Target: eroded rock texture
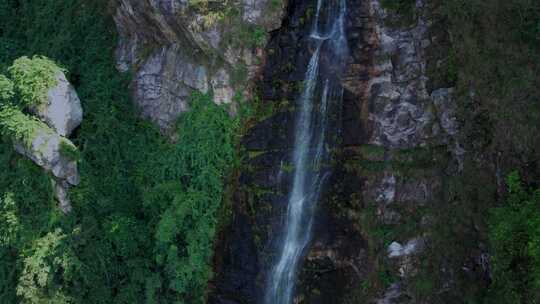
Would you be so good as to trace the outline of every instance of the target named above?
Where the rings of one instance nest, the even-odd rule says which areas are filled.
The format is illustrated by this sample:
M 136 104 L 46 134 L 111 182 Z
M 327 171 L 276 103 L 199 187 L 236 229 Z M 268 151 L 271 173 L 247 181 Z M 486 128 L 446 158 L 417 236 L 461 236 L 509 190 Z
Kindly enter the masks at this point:
M 282 1 L 260 0 L 202 1 L 192 4 L 186 0 L 120 0 L 114 16 L 120 38 L 117 50 L 117 62 L 119 71 L 132 71 L 134 75 L 132 86 L 135 101 L 142 111 L 142 115 L 158 124 L 163 131 L 168 131 L 180 114 L 188 109 L 188 98 L 193 90 L 205 92 L 213 91 L 216 104 L 231 103 L 236 91 L 242 89 L 243 94 L 257 73 L 258 66 L 265 59 L 261 47 L 265 45 L 267 33 L 280 27 L 284 5 Z

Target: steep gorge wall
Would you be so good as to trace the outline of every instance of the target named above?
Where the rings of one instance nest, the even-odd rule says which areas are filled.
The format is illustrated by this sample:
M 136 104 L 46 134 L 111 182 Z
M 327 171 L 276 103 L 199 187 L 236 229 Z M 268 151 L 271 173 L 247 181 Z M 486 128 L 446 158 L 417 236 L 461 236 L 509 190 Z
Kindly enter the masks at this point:
M 348 0 L 347 33 L 351 51 L 346 74 L 343 79 L 344 103 L 332 112 L 332 121 L 339 132 L 334 133 L 333 174 L 321 202 L 312 244 L 301 272 L 297 303 L 423 303 L 430 302 L 451 303 L 454 296 L 460 297 L 459 276 L 468 276 L 470 282 L 485 284 L 488 274 L 486 250 L 473 237 L 467 265 L 449 265 L 434 252 L 452 244 L 440 244 L 441 209 L 451 201 L 451 181 L 462 169 L 464 151 L 457 138 L 456 106 L 452 81 L 448 75 L 448 35 L 440 21 L 433 17 L 431 4 L 418 0 L 410 15 L 403 16 L 383 8 L 380 0 Z M 149 118 L 167 132 L 181 113 L 188 110 L 187 98 L 193 90 L 213 91 L 215 103 L 231 103 L 236 92 L 261 100 L 263 111 L 243 139 L 241 148 L 245 155 L 232 196 L 233 218 L 221 234 L 215 253 L 215 278 L 210 284 L 210 303 L 255 303 L 260 298 L 275 247 L 282 216 L 286 207 L 288 188 L 292 170 L 290 156 L 294 138 L 294 99 L 298 96 L 309 57 L 306 39 L 316 0 L 292 0 L 287 3 L 272 1 L 207 2 L 206 6 L 195 8 L 185 1 L 138 1 L 122 0 L 114 16 L 121 39 L 117 52 L 118 69 L 134 73 L 132 87 L 134 98 L 144 117 Z
M 431 13 L 433 8 L 423 1 L 417 1 L 411 15 L 402 16 L 383 8 L 380 1 L 349 0 L 347 23 L 348 40 L 351 52 L 343 85 L 345 89 L 342 107 L 332 116 L 340 131 L 335 134 L 337 143 L 333 150 L 333 174 L 321 202 L 313 241 L 301 272 L 296 303 L 424 303 L 432 301 L 450 303 L 462 294 L 458 282 L 463 274 L 474 284 L 483 285 L 487 276 L 486 253 L 477 247 L 482 244 L 471 244 L 467 266 L 448 265 L 434 251 L 453 246 L 450 241 L 441 248 L 439 226 L 443 216 L 437 210 L 448 203 L 449 182 L 462 171 L 464 151 L 457 138 L 456 104 L 453 96 L 454 90 L 448 74 L 448 34 Z M 233 201 L 234 213 L 231 225 L 223 234 L 216 256 L 217 277 L 211 286 L 214 291 L 211 303 L 254 303 L 260 298 L 275 248 L 286 203 L 292 169 L 290 161 L 294 130 L 294 100 L 298 94 L 309 56 L 304 50 L 312 12 L 316 1 L 290 1 L 287 14 L 280 29 L 273 34 L 267 47 L 268 59 L 258 86 L 263 105 L 273 110 L 249 130 L 243 141 L 243 146 L 247 151 Z

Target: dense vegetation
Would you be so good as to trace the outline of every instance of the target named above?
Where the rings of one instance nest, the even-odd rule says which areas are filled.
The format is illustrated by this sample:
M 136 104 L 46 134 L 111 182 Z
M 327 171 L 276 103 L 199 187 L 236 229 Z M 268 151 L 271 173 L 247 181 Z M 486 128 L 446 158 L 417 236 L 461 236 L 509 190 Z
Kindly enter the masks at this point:
M 540 257 L 536 249 L 540 203 L 534 191 L 539 186 L 540 172 L 540 75 L 540 2 L 532 0 L 432 0 L 425 1 L 404 0 L 381 0 L 382 5 L 400 16 L 399 25 L 413 24 L 418 17 L 414 7 L 419 4 L 425 5 L 424 16 L 432 20 L 431 30 L 436 31 L 437 43 L 434 53 L 441 52 L 429 75 L 438 85 L 456 87 L 460 131 L 459 142 L 467 152 L 463 162 L 463 170 L 458 176 L 447 176 L 441 201 L 432 212 L 437 224 L 426 259 L 413 287 L 423 301 L 435 303 L 539 303 L 536 262 Z M 514 170 L 519 170 L 521 179 L 514 173 L 510 175 L 508 189 L 504 186 L 504 177 Z M 454 285 L 446 289 L 444 284 L 450 281 Z M 485 261 L 474 260 L 481 256 Z
M 128 79 L 115 71 L 113 53 L 116 44 L 108 0 L 0 0 L 0 123 L 0 289 L 0 303 L 203 303 L 206 280 L 212 275 L 209 263 L 224 192 L 224 178 L 235 161 L 234 144 L 238 121 L 230 118 L 225 110 L 213 104 L 209 95 L 193 94 L 191 111 L 178 122 L 179 135 L 175 142 L 167 141 L 151 123 L 139 119 L 128 98 Z M 435 247 L 441 258 L 431 256 L 435 276 L 443 263 L 453 269 L 460 269 L 471 245 L 487 241 L 493 254 L 493 282 L 488 293 L 474 288 L 473 279 L 456 276 L 456 281 L 463 281 L 460 301 L 471 303 L 538 303 L 540 284 L 540 247 L 539 192 L 531 190 L 540 177 L 539 154 L 540 105 L 539 100 L 540 6 L 536 0 L 427 0 L 435 16 L 444 20 L 451 41 L 447 80 L 457 86 L 460 121 L 463 128 L 462 142 L 470 152 L 463 175 L 448 183 L 447 203 L 437 213 L 441 228 L 437 236 L 446 247 Z M 37 56 L 37 64 L 30 61 L 36 55 L 51 58 L 66 70 L 81 99 L 85 113 L 83 124 L 72 139 L 81 152 L 70 151 L 79 162 L 82 182 L 70 192 L 74 211 L 65 217 L 56 206 L 50 177 L 32 162 L 13 151 L 11 139 L 32 129 L 20 107 L 37 103 L 52 80 L 49 73 L 54 70 L 47 60 Z M 501 172 L 520 167 L 521 179 L 513 173 L 508 180 L 509 194 L 497 196 L 496 182 L 492 178 L 486 155 L 497 156 Z M 385 6 L 413 18 L 415 0 L 383 1 Z M 237 39 L 259 46 L 264 40 L 262 29 L 252 28 L 240 31 Z M 419 285 L 425 294 L 431 294 L 438 281 L 429 277 Z M 9 78 L 27 83 L 21 87 L 15 87 Z M 189 0 L 195 6 L 209 1 Z
M 540 6 L 538 1 L 522 0 L 492 0 L 488 1 L 468 0 L 435 1 L 439 6 L 433 11 L 445 21 L 450 38 L 450 51 L 448 73 L 457 88 L 458 117 L 461 127 L 461 142 L 468 153 L 464 162 L 464 172 L 449 183 L 448 199 L 454 202 L 440 212 L 447 233 L 441 235 L 442 240 L 452 238 L 451 246 L 438 249 L 447 253 L 445 259 L 453 261 L 453 266 L 462 265 L 475 246 L 483 246 L 483 250 L 493 255 L 492 274 L 487 268 L 481 276 L 473 278 L 464 274 L 460 275 L 465 298 L 472 303 L 539 303 L 538 294 L 530 283 L 536 270 L 532 268 L 534 264 L 524 260 L 539 258 L 538 252 L 527 251 L 528 236 L 535 237 L 537 229 L 531 221 L 538 217 L 539 203 L 537 199 L 524 197 L 519 187 L 519 180 L 514 173 L 509 180 L 509 194 L 504 186 L 504 176 L 516 169 L 520 172 L 524 184 L 534 188 L 540 178 L 540 90 Z M 490 217 L 489 211 L 502 205 L 502 209 L 495 209 L 495 216 Z M 473 282 L 485 281 L 489 289 L 485 291 L 486 285 Z M 515 226 L 517 220 L 522 222 L 519 226 Z
M 517 172 L 514 172 L 508 176 L 507 181 L 509 192 L 508 198 L 503 206 L 494 209 L 490 217 L 490 231 L 489 235 L 493 250 L 494 283 L 491 287 L 490 303 L 540 303 L 540 189 L 533 190 L 525 188 Z
M 533 261 L 539 258 L 538 252 L 531 251 L 528 247 L 537 235 L 537 226 L 534 222 L 538 217 L 539 203 L 537 197 L 524 195 L 526 186 L 519 186 L 521 182 L 536 188 L 540 176 L 540 138 L 537 134 L 540 130 L 540 8 L 538 1 L 520 0 L 493 0 L 487 1 L 453 0 L 449 1 L 434 1 L 433 13 L 443 21 L 449 34 L 448 78 L 457 88 L 458 117 L 461 127 L 461 142 L 468 153 L 464 161 L 464 173 L 449 181 L 446 197 L 451 203 L 442 208 L 438 214 L 440 221 L 440 245 L 433 251 L 440 255 L 439 263 L 458 269 L 470 259 L 475 247 L 480 246 L 479 251 L 489 252 L 492 256 L 491 269 L 478 269 L 475 277 L 461 272 L 456 276 L 464 299 L 470 303 L 539 303 L 538 292 L 533 283 L 537 270 Z M 523 182 L 513 173 L 509 179 L 509 193 L 505 189 L 503 177 L 515 169 L 519 169 Z M 493 217 L 490 210 L 495 210 Z
M 539 155 L 540 139 L 538 135 L 540 128 L 540 78 L 538 77 L 540 69 L 540 2 L 532 0 L 493 0 L 487 1 L 473 0 L 453 0 L 444 2 L 439 12 L 446 18 L 451 38 L 457 84 L 460 91 L 460 117 L 464 135 L 471 144 L 471 148 L 477 151 L 488 149 L 499 152 L 512 162 L 509 166 L 520 168 L 527 168 L 526 178 L 532 180 L 534 175 L 540 175 L 540 169 L 537 160 Z
M 191 103 L 192 110 L 178 121 L 179 136 L 174 143 L 164 138 L 154 126 L 139 119 L 128 98 L 127 79 L 117 74 L 113 54 L 115 44 L 114 29 L 107 1 L 67 0 L 0 0 L 0 74 L 23 77 L 16 68 L 8 69 L 14 60 L 23 56 L 46 56 L 62 66 L 79 94 L 85 113 L 83 124 L 71 139 L 80 150 L 79 161 L 81 184 L 70 191 L 74 211 L 66 217 L 57 208 L 52 192 L 51 178 L 32 162 L 14 152 L 9 135 L 0 138 L 0 267 L 0 303 L 199 303 L 203 302 L 206 282 L 211 275 L 209 263 L 224 190 L 224 179 L 235 160 L 234 145 L 237 120 L 230 118 L 226 110 L 213 104 L 209 95 L 194 94 Z M 44 63 L 40 66 L 23 57 L 14 66 L 28 65 L 20 70 L 32 72 L 27 85 L 15 89 L 6 77 L 0 77 L 0 98 L 30 103 L 42 96 L 41 88 L 33 85 L 35 79 L 48 81 L 43 68 L 51 67 Z M 3 126 L 9 125 L 8 115 L 0 117 Z
M 37 106 L 46 101 L 46 95 L 49 89 L 53 87 L 56 83 L 56 74 L 62 71 L 55 63 L 48 59 L 43 57 L 34 57 L 33 59 L 23 56 L 15 61 L 8 69 L 11 79 L 5 76 L 0 74 L 0 133 L 4 138 L 5 141 L 15 141 L 28 147 L 31 145 L 38 131 L 43 133 L 50 134 L 55 133 L 47 125 L 30 115 L 26 115 L 23 111 L 28 110 L 29 107 Z M 62 143 L 64 147 L 71 146 L 67 140 L 63 139 Z

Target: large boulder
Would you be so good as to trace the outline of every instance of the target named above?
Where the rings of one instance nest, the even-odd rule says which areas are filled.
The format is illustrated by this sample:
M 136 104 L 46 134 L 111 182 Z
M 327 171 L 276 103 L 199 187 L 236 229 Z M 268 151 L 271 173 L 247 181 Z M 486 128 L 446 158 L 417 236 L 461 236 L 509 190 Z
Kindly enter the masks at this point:
M 83 111 L 80 100 L 76 92 L 62 72 L 58 72 L 56 75 L 56 85 L 49 89 L 46 100 L 42 103 L 36 106 L 31 107 L 30 111 L 36 116 L 38 117 L 61 136 L 68 136 L 81 124 L 83 117 Z
M 68 213 L 71 209 L 68 193 L 69 186 L 78 184 L 80 180 L 77 167 L 78 150 L 67 137 L 81 124 L 83 117 L 83 112 L 79 98 L 63 72 L 55 63 L 44 57 L 34 56 L 32 59 L 25 57 L 18 58 L 9 69 L 10 74 L 18 93 L 18 99 L 14 100 L 14 95 L 9 85 L 11 81 L 3 76 L 3 102 L 0 106 L 0 130 L 3 135 L 12 139 L 16 151 L 26 157 L 51 174 L 56 197 L 63 212 Z M 23 114 L 23 109 L 28 110 L 32 115 Z
M 52 179 L 55 196 L 58 201 L 60 209 L 66 214 L 72 210 L 71 202 L 68 195 L 68 190 L 71 186 L 79 184 L 80 180 L 76 159 L 73 159 L 72 153 L 77 149 L 69 140 L 61 136 L 43 124 L 42 127 L 37 130 L 33 133 L 31 138 L 15 141 L 14 147 L 16 151 L 30 159 L 45 170 L 51 173 L 55 177 Z
M 62 152 L 74 147 L 72 143 L 51 130 L 46 128 L 43 128 L 36 131 L 32 138 L 26 142 L 29 144 L 15 143 L 14 147 L 16 151 L 25 156 L 47 171 L 51 172 L 53 176 L 60 180 L 64 180 L 71 185 L 77 185 L 80 180 L 77 168 L 77 164 L 75 160 L 70 159 L 69 156 Z

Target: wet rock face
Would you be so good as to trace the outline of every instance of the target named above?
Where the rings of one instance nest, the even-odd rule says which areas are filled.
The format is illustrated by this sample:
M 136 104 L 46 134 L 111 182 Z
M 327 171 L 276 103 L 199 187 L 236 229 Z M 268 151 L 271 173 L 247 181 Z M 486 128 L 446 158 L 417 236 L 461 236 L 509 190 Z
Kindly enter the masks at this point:
M 247 218 L 252 228 L 249 236 L 243 235 L 234 222 L 225 233 L 228 237 L 220 243 L 223 248 L 238 248 L 233 245 L 235 239 L 245 242 L 253 242 L 249 253 L 234 251 L 218 251 L 215 256 L 225 256 L 217 265 L 218 275 L 212 285 L 216 286 L 209 303 L 261 303 L 267 277 L 280 241 L 293 172 L 291 152 L 294 144 L 296 109 L 295 102 L 300 91 L 307 65 L 311 56 L 308 36 L 311 29 L 312 13 L 317 1 L 294 0 L 289 2 L 288 12 L 281 28 L 273 32 L 266 51 L 268 55 L 261 79 L 258 84 L 263 102 L 274 108 L 274 113 L 250 129 L 242 140 L 242 144 L 248 152 L 239 180 L 239 185 L 235 199 L 235 218 Z M 306 252 L 307 259 L 299 275 L 298 294 L 295 301 L 299 303 L 335 303 L 366 274 L 365 267 L 360 266 L 367 264 L 366 243 L 361 234 L 352 231 L 353 223 L 334 214 L 325 198 L 320 204 L 320 209 L 316 222 L 312 249 Z M 337 140 L 337 128 L 340 124 L 341 106 L 336 104 L 329 111 L 331 118 L 328 137 L 333 145 Z M 246 256 L 256 257 L 257 272 L 246 271 L 235 263 L 249 265 L 253 259 Z M 351 7 L 357 6 L 360 1 L 355 0 L 348 3 Z M 239 281 L 256 283 L 240 287 Z M 241 278 L 232 281 L 230 277 Z
M 436 225 L 431 211 L 444 202 L 443 195 L 448 175 L 458 170 L 463 151 L 455 138 L 459 130 L 455 117 L 456 108 L 450 82 L 432 72 L 432 66 L 445 55 L 434 51 L 447 33 L 433 30 L 429 12 L 423 1 L 417 1 L 412 23 L 395 23 L 398 16 L 382 7 L 380 0 L 348 0 L 347 33 L 350 55 L 342 82 L 344 89 L 343 104 L 331 114 L 335 121 L 335 139 L 330 148 L 333 154 L 332 174 L 320 202 L 313 240 L 299 275 L 295 303 L 423 303 L 414 290 L 420 275 L 422 262 L 429 261 L 428 248 Z M 252 243 L 248 255 L 257 257 L 257 273 L 245 271 L 224 259 L 219 269 L 245 275 L 244 280 L 257 282 L 251 286 L 260 297 L 275 247 L 278 242 L 282 216 L 286 209 L 291 174 L 290 153 L 294 140 L 294 105 L 310 54 L 305 23 L 311 22 L 303 14 L 317 1 L 298 0 L 290 2 L 282 27 L 274 32 L 266 51 L 268 55 L 259 86 L 263 101 L 275 109 L 274 114 L 262 120 L 247 132 L 242 142 L 249 155 L 242 170 L 235 203 L 235 216 L 250 219 L 242 223 L 252 225 L 250 237 L 243 237 L 232 223 L 228 233 L 232 234 L 222 243 L 228 249 L 233 239 L 244 239 Z M 252 293 L 226 283 L 226 274 L 218 271 L 217 285 L 230 287 L 219 289 L 214 296 L 230 301 L 210 303 L 252 303 Z M 244 253 L 219 251 L 215 254 L 240 257 Z M 252 260 L 245 257 L 247 265 Z
M 257 298 L 256 291 L 256 283 L 253 279 L 259 271 L 259 266 L 257 258 L 252 225 L 249 218 L 241 213 L 237 212 L 231 224 L 231 230 L 224 237 L 226 241 L 222 243 L 225 247 L 220 249 L 221 254 L 215 256 L 216 262 L 219 266 L 218 270 L 222 277 L 211 287 L 215 290 L 209 300 L 210 303 L 220 304 L 239 303 L 255 303 Z
M 323 202 L 319 215 L 314 233 L 315 237 L 307 254 L 299 276 L 299 282 L 296 299 L 298 303 L 322 304 L 331 303 L 346 303 L 347 295 L 365 280 L 371 269 L 368 257 L 368 245 L 363 236 L 354 229 L 354 223 L 342 218 L 335 216 L 327 203 Z
M 373 288 L 368 292 L 359 290 L 351 291 L 376 303 L 419 303 L 423 302 L 414 288 L 421 279 L 421 263 L 429 260 L 429 254 L 424 250 L 431 241 L 429 237 L 435 228 L 434 219 L 430 212 L 443 202 L 445 182 L 449 177 L 447 168 L 454 163 L 458 163 L 462 152 L 455 137 L 458 131 L 455 115 L 456 106 L 453 99 L 453 89 L 444 81 L 436 79 L 429 66 L 439 60 L 432 50 L 445 34 L 431 29 L 430 10 L 423 1 L 416 1 L 412 22 L 403 23 L 395 22 L 399 17 L 393 12 L 384 9 L 379 0 L 362 1 L 360 17 L 351 21 L 362 30 L 356 37 L 356 47 L 351 47 L 352 63 L 343 84 L 350 92 L 350 105 L 343 109 L 358 109 L 357 115 L 344 122 L 343 129 L 345 147 L 341 155 L 340 164 L 344 173 L 335 190 L 339 195 L 335 200 L 335 211 L 347 218 L 357 219 L 358 231 L 367 238 L 371 254 L 371 274 L 377 274 L 379 278 L 369 277 L 366 282 Z M 430 288 L 437 288 L 425 283 Z
M 157 123 L 163 131 L 168 131 L 181 113 L 188 110 L 188 98 L 193 90 L 205 92 L 212 90 L 216 104 L 232 103 L 235 91 L 249 87 L 264 56 L 261 47 L 265 42 L 265 35 L 280 26 L 283 3 L 269 0 L 217 1 L 201 1 L 197 4 L 191 4 L 186 0 L 165 0 L 161 1 L 139 0 L 120 0 L 114 18 L 120 38 L 117 50 L 117 66 L 120 71 L 132 71 L 134 75 L 132 86 L 135 102 L 140 106 L 143 116 Z M 247 37 L 238 38 L 241 33 Z

